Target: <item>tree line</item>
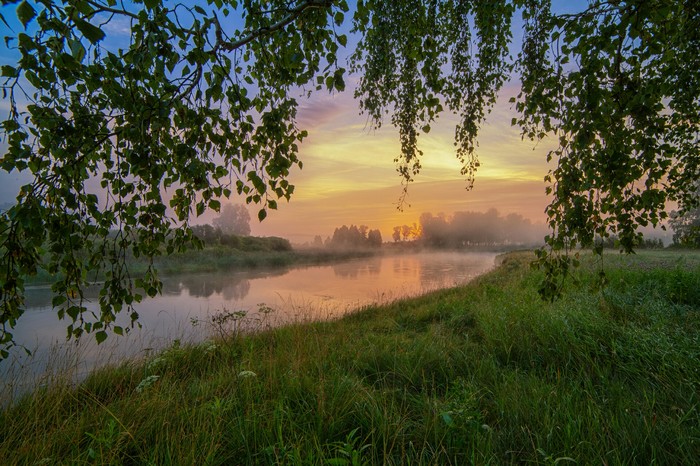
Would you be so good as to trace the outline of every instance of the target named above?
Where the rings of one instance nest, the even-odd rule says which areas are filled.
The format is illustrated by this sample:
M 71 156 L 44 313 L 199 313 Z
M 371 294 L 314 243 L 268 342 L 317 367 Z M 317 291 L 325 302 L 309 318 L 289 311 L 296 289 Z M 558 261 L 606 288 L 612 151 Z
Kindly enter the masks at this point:
M 335 229 L 333 235 L 326 242 L 326 246 L 331 248 L 348 249 L 371 249 L 380 248 L 383 242 L 380 230 L 376 229 L 371 229 L 365 225 L 352 225 L 348 226 L 344 225 Z

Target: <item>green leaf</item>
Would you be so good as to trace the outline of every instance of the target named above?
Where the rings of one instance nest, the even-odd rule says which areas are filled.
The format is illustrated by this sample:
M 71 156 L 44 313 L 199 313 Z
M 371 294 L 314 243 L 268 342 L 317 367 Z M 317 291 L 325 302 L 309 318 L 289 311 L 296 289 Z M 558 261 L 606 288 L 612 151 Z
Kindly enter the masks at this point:
M 16 77 L 18 73 L 16 68 L 13 67 L 8 65 L 3 65 L 1 68 L 1 75 L 4 77 Z
M 66 313 L 71 317 L 73 321 L 75 321 L 80 313 L 80 309 L 78 306 L 72 305 L 74 306 L 71 306 L 66 309 Z
M 98 344 L 100 344 L 105 341 L 108 335 L 107 334 L 104 330 L 102 330 L 95 333 L 95 338 Z
M 345 83 L 343 77 L 343 71 L 345 70 L 340 69 L 342 70 L 338 70 L 334 73 L 333 80 L 333 87 L 339 91 L 344 91 L 345 87 Z
M 105 37 L 105 33 L 101 29 L 82 19 L 79 18 L 75 20 L 76 26 L 86 39 L 93 43 L 97 43 Z
M 261 209 L 258 213 L 258 218 L 261 223 L 267 216 L 267 213 L 265 209 Z
M 82 62 L 85 56 L 86 52 L 85 48 L 79 40 L 70 40 L 69 43 L 71 51 L 72 56 L 74 57 L 77 62 Z
M 16 10 L 17 17 L 26 29 L 27 25 L 36 17 L 36 12 L 32 5 L 25 0 L 19 4 Z
M 66 296 L 62 295 L 57 295 L 52 298 L 52 307 L 57 307 L 67 301 L 67 300 Z

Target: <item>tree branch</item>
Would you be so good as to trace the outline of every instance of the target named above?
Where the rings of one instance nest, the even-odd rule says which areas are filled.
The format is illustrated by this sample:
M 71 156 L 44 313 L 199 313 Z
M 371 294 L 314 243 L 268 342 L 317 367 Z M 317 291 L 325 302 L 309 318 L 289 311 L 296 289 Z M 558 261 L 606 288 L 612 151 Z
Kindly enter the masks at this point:
M 218 21 L 218 18 L 214 17 L 214 22 L 216 26 L 216 33 L 217 43 L 216 48 L 220 48 L 226 51 L 233 51 L 242 47 L 259 37 L 263 35 L 272 33 L 285 27 L 293 22 L 308 9 L 321 8 L 328 8 L 332 6 L 334 0 L 307 0 L 298 4 L 295 8 L 288 10 L 288 15 L 278 22 L 266 27 L 261 28 L 234 42 L 228 42 L 223 39 L 222 29 Z

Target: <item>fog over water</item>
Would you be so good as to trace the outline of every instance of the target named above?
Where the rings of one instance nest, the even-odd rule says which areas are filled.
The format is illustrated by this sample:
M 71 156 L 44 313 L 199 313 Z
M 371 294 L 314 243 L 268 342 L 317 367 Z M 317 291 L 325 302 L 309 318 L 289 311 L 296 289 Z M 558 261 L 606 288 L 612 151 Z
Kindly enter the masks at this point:
M 387 302 L 465 283 L 493 267 L 496 253 L 423 252 L 403 255 L 383 255 L 320 266 L 289 269 L 261 270 L 186 275 L 164 278 L 162 295 L 145 300 L 136 307 L 143 328 L 135 328 L 123 337 L 112 335 L 101 345 L 95 345 L 91 334 L 78 343 L 65 341 L 67 320 L 59 321 L 51 305 L 51 287 L 32 287 L 27 290 L 27 309 L 14 333 L 15 340 L 33 351 L 33 357 L 27 357 L 15 347 L 10 359 L 0 363 L 0 371 L 5 389 L 18 390 L 23 385 L 42 383 L 46 373 L 70 374 L 73 379 L 79 379 L 96 366 L 118 362 L 124 358 L 145 356 L 172 345 L 174 341 L 193 342 L 203 341 L 216 334 L 265 328 L 292 322 L 336 318 L 365 305 Z M 212 317 L 241 310 L 245 317 L 222 328 L 212 324 Z M 97 310 L 97 289 L 86 291 L 87 308 Z M 118 324 L 128 327 L 128 316 L 119 314 Z

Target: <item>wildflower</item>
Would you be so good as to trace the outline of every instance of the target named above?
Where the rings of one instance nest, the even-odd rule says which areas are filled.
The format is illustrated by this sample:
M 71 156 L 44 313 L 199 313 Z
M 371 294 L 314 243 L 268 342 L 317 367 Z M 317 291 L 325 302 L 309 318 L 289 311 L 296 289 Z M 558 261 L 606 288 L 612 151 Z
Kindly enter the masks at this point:
M 162 363 L 165 362 L 165 358 L 161 357 L 157 357 L 149 362 L 148 362 L 147 366 L 146 366 L 148 370 L 151 370 L 157 367 Z
M 138 384 L 138 385 L 135 390 L 139 393 L 143 392 L 146 389 L 154 384 L 160 377 L 161 376 L 155 375 L 151 375 L 146 377 Z

